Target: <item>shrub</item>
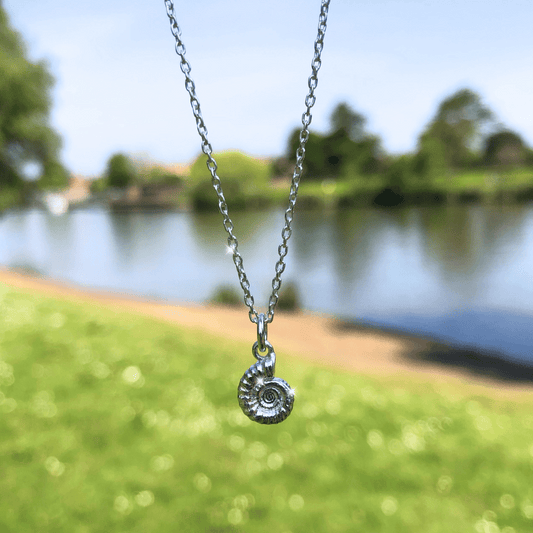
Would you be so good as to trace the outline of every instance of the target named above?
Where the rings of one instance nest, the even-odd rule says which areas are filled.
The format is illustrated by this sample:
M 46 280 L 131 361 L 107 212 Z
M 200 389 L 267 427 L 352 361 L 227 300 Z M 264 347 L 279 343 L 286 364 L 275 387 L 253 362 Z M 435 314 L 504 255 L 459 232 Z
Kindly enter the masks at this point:
M 277 177 L 291 178 L 293 174 L 294 170 L 294 163 L 290 161 L 287 157 L 281 157 L 275 158 L 272 164 L 272 176 Z
M 183 177 L 176 174 L 162 167 L 155 166 L 151 168 L 141 172 L 139 178 L 144 184 L 154 184 L 173 185 L 177 186 L 183 184 Z
M 210 300 L 213 303 L 235 307 L 239 306 L 243 301 L 240 293 L 234 286 L 224 285 L 217 288 L 214 294 Z
M 195 185 L 191 193 L 191 198 L 192 206 L 195 211 L 209 211 L 218 210 L 218 198 L 212 186 L 211 181 L 204 181 Z M 240 210 L 245 208 L 246 203 L 241 184 L 236 181 L 228 181 L 223 183 L 223 189 L 227 204 L 230 210 Z
M 90 190 L 92 194 L 97 194 L 102 192 L 106 190 L 108 187 L 107 179 L 104 177 L 99 177 L 101 178 L 93 179 L 90 185 Z
M 301 306 L 299 294 L 296 284 L 289 282 L 281 286 L 282 287 L 280 291 L 279 298 L 277 306 L 279 310 L 292 312 L 296 312 L 300 310 Z
M 124 188 L 132 184 L 136 181 L 136 171 L 130 159 L 125 154 L 115 154 L 108 161 L 106 173 L 107 181 L 110 187 Z
M 43 166 L 43 172 L 38 182 L 39 187 L 42 189 L 60 189 L 68 186 L 69 180 L 69 173 L 61 163 L 57 161 L 48 161 Z
M 222 152 L 214 155 L 218 168 L 217 173 L 220 177 L 226 200 L 230 209 L 242 209 L 247 207 L 247 199 L 252 198 L 265 189 L 271 177 L 272 167 L 269 162 L 256 159 L 239 152 Z M 206 158 L 202 154 L 191 167 L 190 178 L 192 185 L 191 197 L 193 208 L 197 210 L 216 210 L 218 206 L 218 200 L 211 184 L 211 176 L 206 166 Z
M 218 166 L 217 173 L 223 182 L 223 186 L 226 181 L 237 181 L 243 184 L 264 185 L 269 181 L 272 172 L 270 162 L 257 159 L 240 152 L 234 151 L 226 151 L 213 154 Z M 191 168 L 190 176 L 192 183 L 210 181 L 211 177 L 206 165 L 206 158 L 203 154 L 196 159 Z

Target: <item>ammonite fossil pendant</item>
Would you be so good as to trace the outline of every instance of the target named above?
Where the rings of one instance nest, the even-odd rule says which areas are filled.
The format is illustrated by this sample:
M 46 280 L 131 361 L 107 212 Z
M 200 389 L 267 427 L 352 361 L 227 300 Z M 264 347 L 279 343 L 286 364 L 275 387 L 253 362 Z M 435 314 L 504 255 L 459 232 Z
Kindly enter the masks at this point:
M 263 424 L 275 424 L 281 422 L 287 418 L 292 410 L 294 402 L 294 390 L 283 380 L 274 376 L 276 357 L 271 344 L 266 342 L 267 353 L 264 357 L 258 354 L 256 342 L 252 350 L 258 361 L 247 370 L 240 381 L 238 389 L 238 400 L 244 414 L 254 421 Z

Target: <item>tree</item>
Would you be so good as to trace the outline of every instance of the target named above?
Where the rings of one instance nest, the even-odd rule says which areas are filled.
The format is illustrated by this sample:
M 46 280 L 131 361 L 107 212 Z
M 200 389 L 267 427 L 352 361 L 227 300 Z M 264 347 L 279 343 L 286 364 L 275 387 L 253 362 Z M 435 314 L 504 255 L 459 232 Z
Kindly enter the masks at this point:
M 362 141 L 366 136 L 365 130 L 366 118 L 362 115 L 356 112 L 346 103 L 342 102 L 336 106 L 331 115 L 330 120 L 331 133 L 335 133 L 340 131 L 345 133 L 348 138 L 356 142 Z
M 415 155 L 413 161 L 413 173 L 416 177 L 426 179 L 432 179 L 440 176 L 446 172 L 446 166 L 445 147 L 443 143 L 439 138 L 433 137 L 426 137 L 420 141 L 418 152 Z
M 217 164 L 217 173 L 220 177 L 227 204 L 231 210 L 243 209 L 257 202 L 264 203 L 265 199 L 264 192 L 267 187 L 272 176 L 272 168 L 269 161 L 258 159 L 238 151 L 225 151 L 213 154 Z M 219 200 L 213 189 L 211 175 L 206 165 L 206 156 L 202 153 L 191 166 L 189 180 L 192 184 L 191 195 L 192 204 L 195 210 L 200 211 L 217 210 Z
M 490 165 L 498 165 L 502 166 L 519 165 L 524 164 L 527 154 L 527 149 L 521 137 L 517 134 L 509 130 L 502 130 L 490 136 L 486 139 L 484 153 L 484 162 Z
M 366 120 L 362 115 L 354 111 L 344 102 L 335 107 L 330 118 L 330 133 L 325 135 L 311 132 L 306 145 L 304 167 L 306 177 L 310 179 L 336 178 L 342 176 L 356 174 L 370 174 L 377 171 L 379 162 L 380 138 L 367 134 L 364 127 Z M 294 164 L 296 150 L 299 145 L 300 129 L 295 129 L 289 137 L 287 159 Z
M 124 188 L 134 183 L 136 175 L 135 169 L 131 161 L 125 154 L 117 153 L 112 156 L 108 161 L 106 173 L 108 187 Z
M 324 136 L 310 131 L 305 149 L 304 172 L 307 179 L 322 179 L 328 175 L 328 155 L 324 147 Z M 296 160 L 296 151 L 300 143 L 300 128 L 295 128 L 289 137 L 287 157 L 292 167 Z
M 440 104 L 435 116 L 419 139 L 419 151 L 431 140 L 438 141 L 444 153 L 444 157 L 447 167 L 458 168 L 469 166 L 475 159 L 483 139 L 491 125 L 494 125 L 494 117 L 492 112 L 483 104 L 479 95 L 468 89 L 461 89 L 446 99 Z
M 38 184 L 41 189 L 60 189 L 66 186 L 69 180 L 69 173 L 59 161 L 55 160 L 51 160 L 44 163 L 40 179 L 39 178 Z
M 41 170 L 40 175 L 45 174 L 47 169 L 57 168 L 60 140 L 49 124 L 49 113 L 51 105 L 50 90 L 54 82 L 44 62 L 33 63 L 28 59 L 22 38 L 10 25 L 5 11 L 0 3 L 0 187 L 21 187 L 24 169 L 27 164 L 37 164 Z M 54 183 L 56 186 L 61 173 L 55 172 Z M 66 173 L 63 173 L 62 180 L 66 181 Z

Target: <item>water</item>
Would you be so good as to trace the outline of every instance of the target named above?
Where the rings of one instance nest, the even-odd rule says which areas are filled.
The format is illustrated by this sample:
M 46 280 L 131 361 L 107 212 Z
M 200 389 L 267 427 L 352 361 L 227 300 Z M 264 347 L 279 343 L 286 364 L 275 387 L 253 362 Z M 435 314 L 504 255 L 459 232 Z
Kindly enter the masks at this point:
M 297 212 L 283 281 L 293 281 L 298 287 L 304 308 L 329 313 L 351 320 L 430 336 L 450 342 L 500 352 L 513 359 L 533 361 L 533 206 L 458 206 L 388 210 L 365 210 L 330 212 Z M 207 300 L 219 285 L 239 283 L 231 257 L 226 254 L 225 238 L 220 215 L 165 212 L 118 214 L 95 208 L 74 211 L 59 218 L 40 210 L 13 211 L 0 218 L 0 265 L 32 267 L 49 276 L 88 286 L 182 302 Z M 233 217 L 244 263 L 256 302 L 259 306 L 268 302 L 284 214 L 276 210 L 259 213 L 235 213 Z

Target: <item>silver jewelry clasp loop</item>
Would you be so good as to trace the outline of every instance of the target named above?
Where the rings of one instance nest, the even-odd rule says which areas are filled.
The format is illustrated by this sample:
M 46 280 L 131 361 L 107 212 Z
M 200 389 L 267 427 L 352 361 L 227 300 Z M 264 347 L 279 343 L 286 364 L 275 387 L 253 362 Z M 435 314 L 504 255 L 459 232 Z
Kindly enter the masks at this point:
M 255 342 L 252 348 L 252 353 L 257 360 L 261 360 L 268 357 L 268 358 L 275 357 L 273 346 L 267 341 L 265 341 L 265 353 L 261 353 L 259 350 L 258 342 Z
M 266 352 L 268 343 L 267 338 L 267 325 L 266 318 L 265 314 L 261 313 L 258 315 L 257 328 L 257 342 L 258 348 L 260 352 Z

